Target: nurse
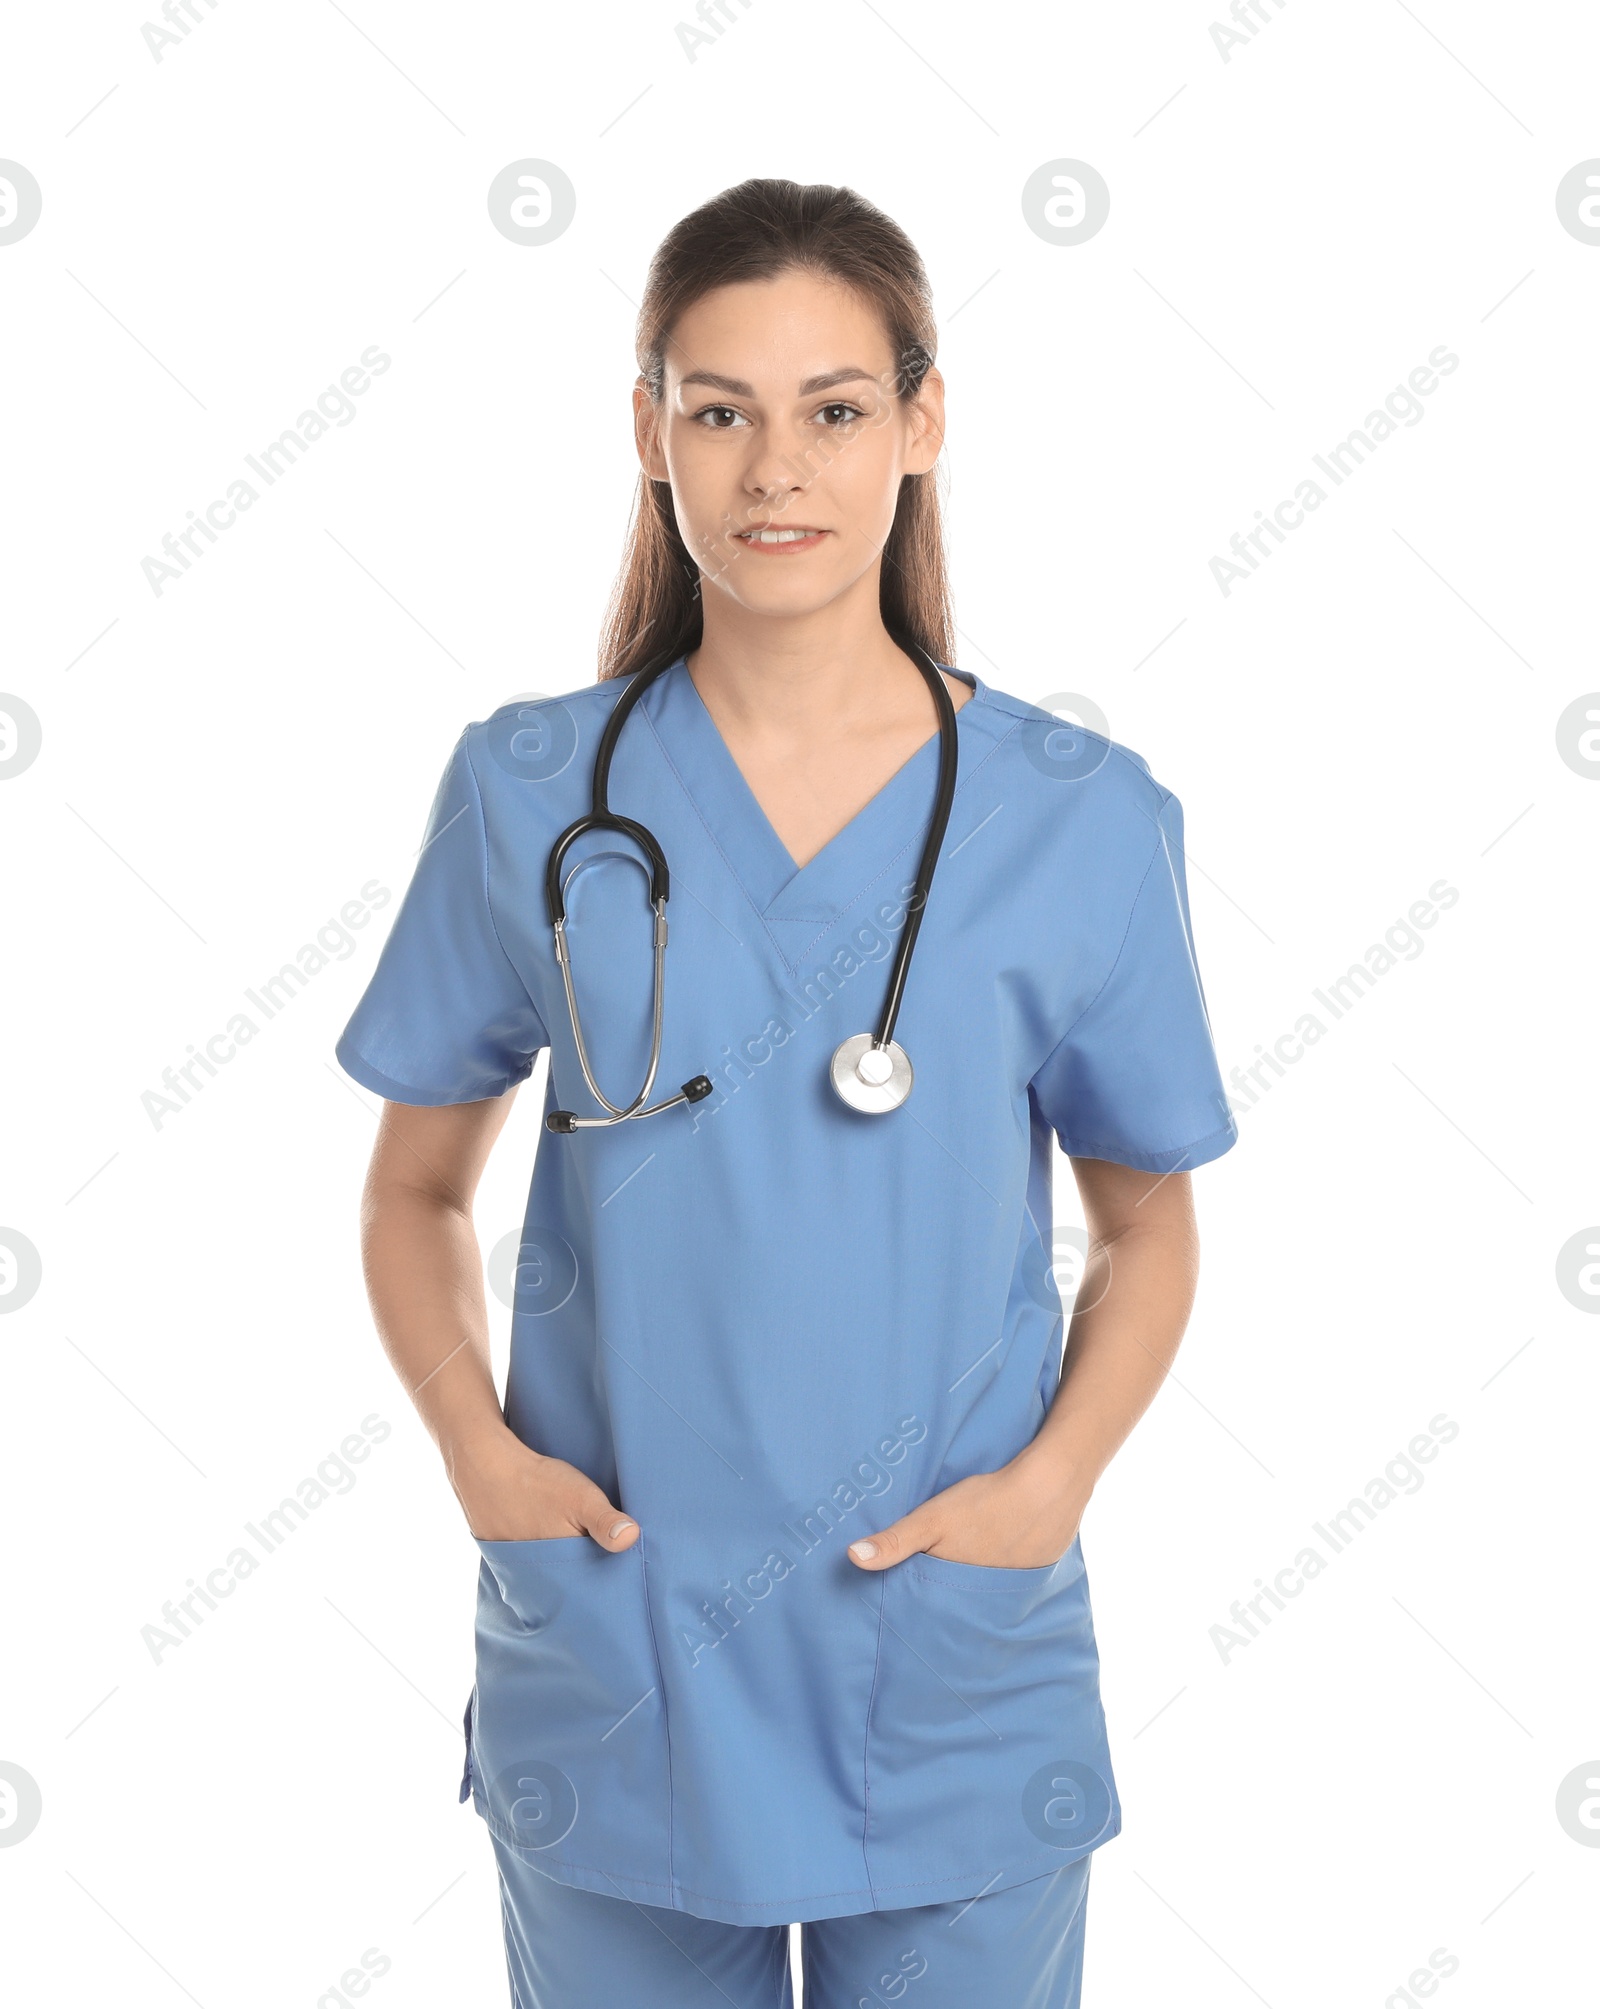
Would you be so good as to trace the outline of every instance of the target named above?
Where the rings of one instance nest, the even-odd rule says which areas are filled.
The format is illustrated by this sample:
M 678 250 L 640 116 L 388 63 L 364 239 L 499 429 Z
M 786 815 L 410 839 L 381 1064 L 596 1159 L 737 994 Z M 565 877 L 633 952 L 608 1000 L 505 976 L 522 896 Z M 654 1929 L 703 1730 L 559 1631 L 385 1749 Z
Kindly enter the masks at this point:
M 1091 1858 L 1121 1827 L 1079 1524 L 1098 1478 L 1158 1390 L 1188 1319 L 1197 1262 L 1189 1173 L 1234 1143 L 1190 932 L 1180 805 L 1138 755 L 957 669 L 936 482 L 945 418 L 927 275 L 903 231 L 851 190 L 756 179 L 724 192 L 675 226 L 653 259 L 638 325 L 638 501 L 592 684 L 535 647 L 536 678 L 563 695 L 514 702 L 465 727 L 444 768 L 413 879 L 337 1057 L 385 1105 L 362 1211 L 366 1275 L 383 1344 L 439 1449 L 481 1559 L 462 1785 L 493 1840 L 513 2009 L 782 2009 L 791 2002 L 786 1928 L 799 1921 L 807 2009 L 1076 2009 Z M 521 1234 L 504 1404 L 493 1377 L 472 1194 L 519 1085 L 549 1051 L 545 1112 Z M 1010 498 L 1019 582 L 1058 624 L 1059 527 L 1036 483 Z M 1065 1336 L 1051 1183 L 1057 1143 L 1072 1164 L 1090 1247 Z M 1024 465 L 1038 372 L 968 388 Z M 635 686 L 599 777 L 610 818 L 557 844 L 590 809 L 605 726 Z M 864 1032 L 866 1092 L 840 1094 L 835 1051 Z M 889 1046 L 878 1037 L 906 928 L 918 929 Z

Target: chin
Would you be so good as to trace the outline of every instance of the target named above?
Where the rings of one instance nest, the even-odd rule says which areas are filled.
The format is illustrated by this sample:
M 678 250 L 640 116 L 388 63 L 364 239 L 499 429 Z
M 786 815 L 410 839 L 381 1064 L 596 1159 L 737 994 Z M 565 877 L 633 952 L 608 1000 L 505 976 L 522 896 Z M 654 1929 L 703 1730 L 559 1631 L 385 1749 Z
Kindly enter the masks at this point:
M 825 579 L 818 574 L 804 580 L 797 576 L 803 561 L 796 561 L 796 577 L 792 579 L 741 579 L 739 592 L 729 596 L 748 613 L 793 619 L 798 615 L 811 615 L 831 605 L 854 584 L 854 579 Z M 753 565 L 762 565 L 762 559 L 756 559 Z M 777 565 L 789 563 L 781 558 Z
M 753 616 L 775 618 L 796 618 L 817 612 L 829 605 L 845 590 L 844 584 L 832 584 L 819 588 L 815 582 L 807 582 L 803 587 L 797 580 L 795 590 L 770 592 L 757 595 L 742 594 L 734 596 L 745 611 Z

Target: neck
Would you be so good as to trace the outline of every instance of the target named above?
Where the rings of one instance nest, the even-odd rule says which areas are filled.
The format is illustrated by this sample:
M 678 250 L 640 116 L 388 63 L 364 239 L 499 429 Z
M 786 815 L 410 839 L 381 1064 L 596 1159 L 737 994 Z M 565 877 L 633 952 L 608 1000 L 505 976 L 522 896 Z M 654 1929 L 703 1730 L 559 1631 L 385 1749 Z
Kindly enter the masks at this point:
M 848 594 L 816 611 L 790 618 L 760 615 L 707 593 L 702 641 L 686 658 L 695 686 L 714 715 L 736 727 L 799 736 L 818 730 L 828 739 L 906 703 L 923 687 L 922 672 L 886 632 L 878 606 L 875 568 L 869 596 Z

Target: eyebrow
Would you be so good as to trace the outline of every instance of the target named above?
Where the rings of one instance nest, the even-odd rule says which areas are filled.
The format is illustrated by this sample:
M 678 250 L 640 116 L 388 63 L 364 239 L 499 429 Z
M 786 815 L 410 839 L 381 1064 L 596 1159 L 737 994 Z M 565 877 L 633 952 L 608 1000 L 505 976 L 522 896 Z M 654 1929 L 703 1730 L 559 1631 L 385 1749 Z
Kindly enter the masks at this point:
M 856 366 L 848 366 L 843 368 L 807 379 L 799 387 L 798 395 L 803 397 L 851 381 L 874 381 L 871 373 Z M 748 382 L 707 370 L 694 370 L 680 380 L 683 385 L 702 384 L 739 396 L 754 396 L 753 386 Z

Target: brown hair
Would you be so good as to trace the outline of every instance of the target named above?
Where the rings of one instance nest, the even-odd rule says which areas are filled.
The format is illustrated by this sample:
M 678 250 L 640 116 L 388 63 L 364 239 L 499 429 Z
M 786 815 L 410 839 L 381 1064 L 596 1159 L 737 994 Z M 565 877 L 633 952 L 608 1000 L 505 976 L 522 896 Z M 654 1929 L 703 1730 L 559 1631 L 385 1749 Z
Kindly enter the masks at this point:
M 780 179 L 749 179 L 719 194 L 677 223 L 661 242 L 651 263 L 635 336 L 640 379 L 658 406 L 664 393 L 664 354 L 680 315 L 703 295 L 722 285 L 771 279 L 794 267 L 809 270 L 851 286 L 881 312 L 896 360 L 894 395 L 914 399 L 934 358 L 936 336 L 928 278 L 916 248 L 896 223 L 852 189 Z M 606 616 L 598 657 L 601 680 L 670 660 L 698 646 L 702 632 L 700 574 L 677 528 L 669 484 L 641 475 L 624 557 Z M 886 629 L 906 633 L 938 662 L 953 664 L 954 628 L 935 471 L 903 477 L 892 527 L 882 553 L 880 608 Z

